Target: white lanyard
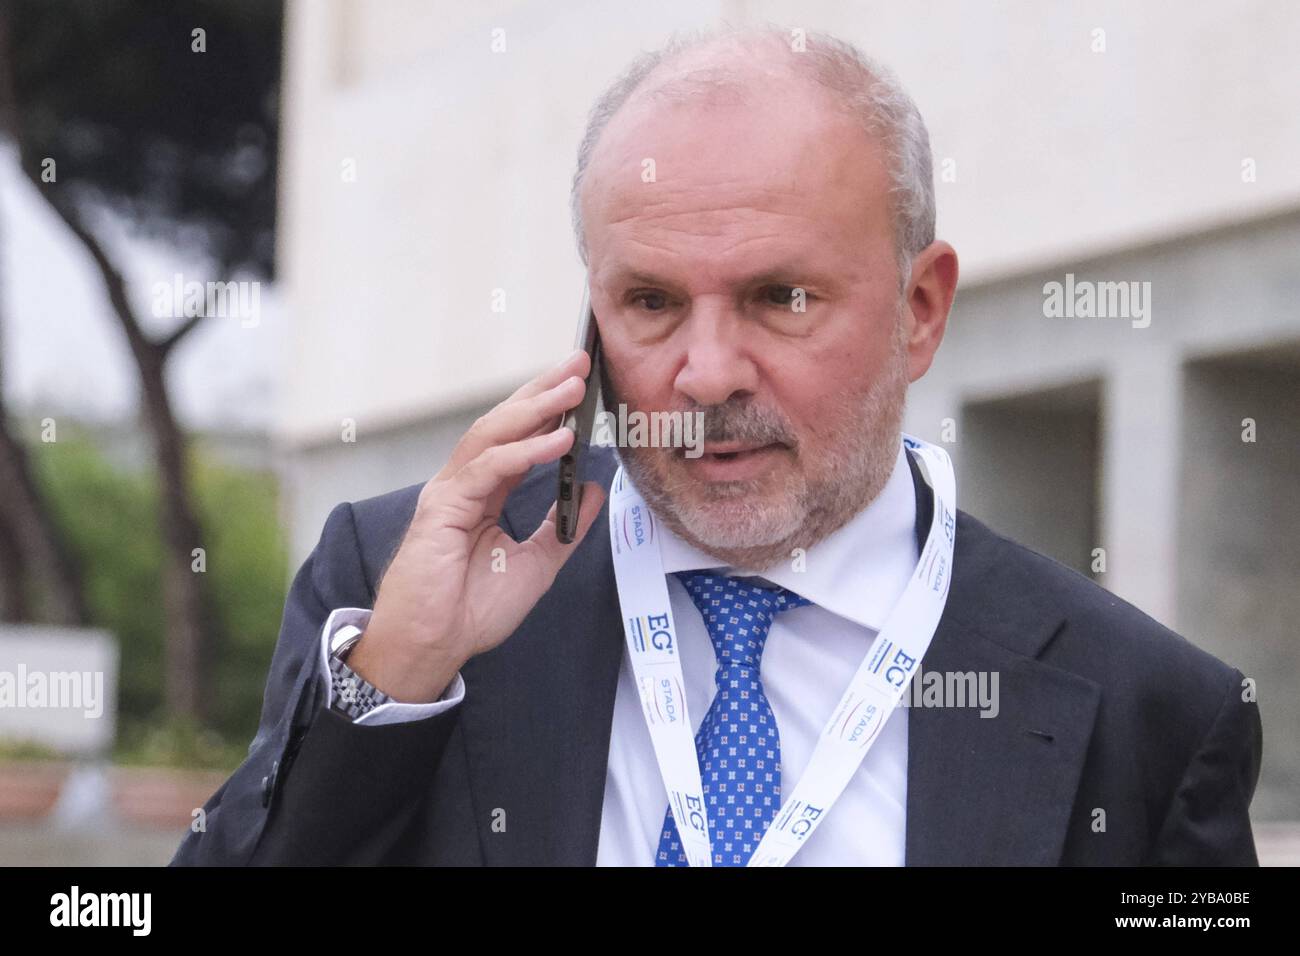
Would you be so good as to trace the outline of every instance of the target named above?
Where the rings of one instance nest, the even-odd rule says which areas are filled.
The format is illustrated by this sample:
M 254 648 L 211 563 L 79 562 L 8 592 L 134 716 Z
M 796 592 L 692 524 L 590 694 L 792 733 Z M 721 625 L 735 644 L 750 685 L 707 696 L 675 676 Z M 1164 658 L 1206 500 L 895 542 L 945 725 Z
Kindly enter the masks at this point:
M 951 578 L 955 529 L 955 478 L 948 454 L 940 448 L 905 434 L 903 445 L 916 452 L 935 497 L 932 522 L 915 571 L 824 728 L 801 780 L 786 800 L 749 860 L 749 866 L 783 866 L 792 858 L 825 817 L 854 774 L 901 697 L 929 645 L 944 608 Z M 669 597 L 654 517 L 620 466 L 612 483 L 609 516 L 613 561 L 626 638 L 643 711 L 685 855 L 691 866 L 712 865 L 710 831 Z

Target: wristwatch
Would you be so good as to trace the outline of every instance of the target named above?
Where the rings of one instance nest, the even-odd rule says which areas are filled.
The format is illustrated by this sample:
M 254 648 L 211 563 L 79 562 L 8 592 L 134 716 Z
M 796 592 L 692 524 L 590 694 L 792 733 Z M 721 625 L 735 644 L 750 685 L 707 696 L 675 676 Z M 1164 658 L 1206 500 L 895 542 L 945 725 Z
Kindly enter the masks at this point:
M 388 695 L 379 690 L 350 668 L 345 662 L 347 657 L 362 635 L 362 631 L 354 626 L 349 625 L 339 629 L 330 642 L 329 666 L 331 677 L 332 700 L 330 708 L 354 721 L 378 706 L 391 700 Z

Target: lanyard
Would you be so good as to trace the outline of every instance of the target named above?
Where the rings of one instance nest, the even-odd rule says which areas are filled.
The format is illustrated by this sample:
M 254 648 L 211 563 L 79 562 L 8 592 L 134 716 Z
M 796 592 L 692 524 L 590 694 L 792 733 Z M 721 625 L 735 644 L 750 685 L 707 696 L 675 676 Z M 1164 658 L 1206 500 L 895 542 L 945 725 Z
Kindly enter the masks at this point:
M 948 454 L 940 448 L 904 433 L 903 446 L 915 452 L 934 494 L 933 516 L 927 539 L 907 588 L 895 604 L 851 682 L 826 723 L 803 776 L 783 804 L 747 864 L 751 866 L 784 866 L 811 836 L 846 787 L 904 693 L 933 636 L 945 606 L 953 561 L 955 525 L 955 478 Z M 611 485 L 609 524 L 616 581 L 626 639 L 642 709 L 684 852 L 691 866 L 712 865 L 710 831 L 663 564 L 655 518 L 620 466 Z

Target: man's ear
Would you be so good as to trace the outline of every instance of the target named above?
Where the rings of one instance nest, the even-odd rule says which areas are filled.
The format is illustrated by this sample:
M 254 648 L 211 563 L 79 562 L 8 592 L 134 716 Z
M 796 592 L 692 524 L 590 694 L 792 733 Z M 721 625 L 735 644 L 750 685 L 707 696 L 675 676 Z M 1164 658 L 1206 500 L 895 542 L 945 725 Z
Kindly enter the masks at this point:
M 915 257 L 906 296 L 904 320 L 908 322 L 908 341 L 909 381 L 914 382 L 924 375 L 929 368 L 945 332 L 948 317 L 955 294 L 959 272 L 957 255 L 951 244 L 937 239 Z

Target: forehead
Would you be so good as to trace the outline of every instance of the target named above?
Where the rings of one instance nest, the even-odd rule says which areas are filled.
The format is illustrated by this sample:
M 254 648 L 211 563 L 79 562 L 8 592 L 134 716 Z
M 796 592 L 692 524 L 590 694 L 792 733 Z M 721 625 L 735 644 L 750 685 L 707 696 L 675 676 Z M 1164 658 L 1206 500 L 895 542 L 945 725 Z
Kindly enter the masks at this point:
M 829 91 L 799 78 L 761 80 L 746 86 L 743 95 L 660 98 L 637 96 L 610 121 L 586 172 L 581 201 L 591 268 L 608 273 L 651 265 L 742 271 L 765 260 L 816 259 L 827 265 L 857 258 L 882 243 L 892 244 L 889 215 L 889 177 L 882 150 L 857 119 L 838 108 Z

